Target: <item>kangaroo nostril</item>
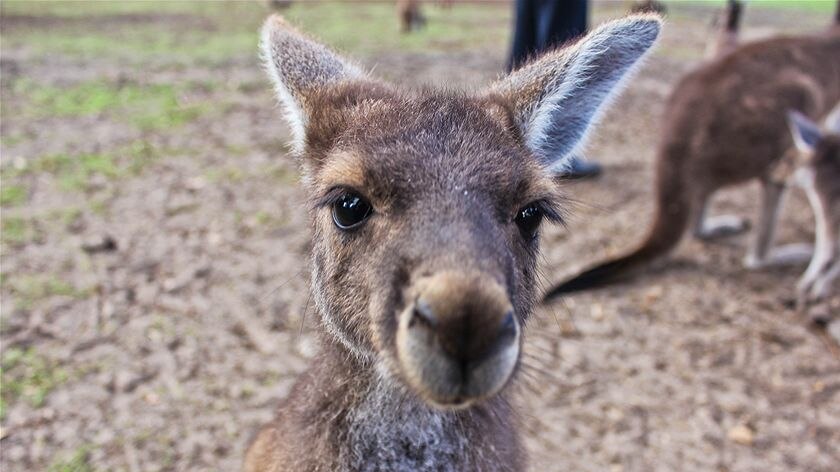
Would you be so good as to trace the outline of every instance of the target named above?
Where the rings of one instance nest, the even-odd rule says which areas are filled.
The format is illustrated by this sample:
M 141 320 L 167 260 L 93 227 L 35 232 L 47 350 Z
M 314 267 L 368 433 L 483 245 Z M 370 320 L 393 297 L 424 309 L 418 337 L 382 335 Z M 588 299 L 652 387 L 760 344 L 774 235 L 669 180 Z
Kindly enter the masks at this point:
M 409 323 L 409 327 L 413 327 L 418 322 L 430 328 L 434 328 L 437 324 L 437 319 L 435 316 L 434 312 L 429 304 L 422 300 L 418 300 L 415 304 L 412 314 L 412 317 Z

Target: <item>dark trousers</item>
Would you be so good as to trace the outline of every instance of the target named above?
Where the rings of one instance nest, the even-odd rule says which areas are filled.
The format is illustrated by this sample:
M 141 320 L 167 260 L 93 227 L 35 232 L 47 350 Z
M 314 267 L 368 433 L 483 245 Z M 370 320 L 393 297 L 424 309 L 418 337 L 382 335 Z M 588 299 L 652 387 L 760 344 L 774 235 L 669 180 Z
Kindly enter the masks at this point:
M 515 19 L 512 52 L 508 66 L 511 70 L 520 66 L 530 58 L 583 35 L 587 31 L 588 15 L 588 0 L 515 0 Z

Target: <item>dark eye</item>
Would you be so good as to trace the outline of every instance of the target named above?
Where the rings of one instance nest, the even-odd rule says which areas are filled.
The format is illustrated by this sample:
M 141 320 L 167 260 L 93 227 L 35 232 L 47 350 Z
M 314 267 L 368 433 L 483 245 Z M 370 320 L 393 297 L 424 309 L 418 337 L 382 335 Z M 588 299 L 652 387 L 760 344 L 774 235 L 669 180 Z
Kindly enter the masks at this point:
M 530 204 L 519 210 L 514 220 L 520 230 L 526 237 L 533 238 L 535 237 L 538 228 L 543 218 L 544 214 L 541 208 L 536 204 Z
M 333 218 L 334 222 L 339 228 L 344 230 L 351 229 L 361 224 L 372 213 L 372 207 L 364 198 L 355 193 L 347 193 L 339 197 L 339 198 L 333 205 Z

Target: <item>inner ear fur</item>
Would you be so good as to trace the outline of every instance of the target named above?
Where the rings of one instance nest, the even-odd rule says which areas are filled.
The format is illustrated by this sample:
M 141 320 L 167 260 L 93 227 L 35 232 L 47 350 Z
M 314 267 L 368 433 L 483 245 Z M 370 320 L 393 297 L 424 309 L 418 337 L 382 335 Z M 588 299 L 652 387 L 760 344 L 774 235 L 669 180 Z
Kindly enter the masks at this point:
M 292 130 L 292 145 L 295 150 L 300 152 L 304 147 L 307 129 L 320 94 L 326 89 L 337 85 L 367 80 L 366 74 L 358 67 L 325 46 L 303 34 L 290 25 L 280 15 L 273 15 L 266 20 L 262 29 L 260 46 L 264 65 L 274 85 L 277 97 L 284 110 L 286 119 Z
M 583 142 L 592 124 L 597 121 L 606 106 L 657 40 L 661 27 L 661 20 L 655 15 L 636 15 L 602 25 L 574 44 L 547 53 L 492 85 L 486 93 L 505 96 L 514 113 L 515 120 L 523 135 L 528 146 L 545 166 L 553 167 L 574 153 Z

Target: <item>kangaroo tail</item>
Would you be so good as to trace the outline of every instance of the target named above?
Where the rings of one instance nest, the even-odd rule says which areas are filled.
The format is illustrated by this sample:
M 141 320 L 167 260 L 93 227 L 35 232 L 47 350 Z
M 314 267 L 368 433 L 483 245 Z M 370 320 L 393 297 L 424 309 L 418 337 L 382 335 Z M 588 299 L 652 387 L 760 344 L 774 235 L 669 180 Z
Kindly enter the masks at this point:
M 691 200 L 682 178 L 681 163 L 685 151 L 679 145 L 679 149 L 666 147 L 658 160 L 656 191 L 657 205 L 654 222 L 644 242 L 635 250 L 623 256 L 597 264 L 574 277 L 551 288 L 546 294 L 543 301 L 548 301 L 562 294 L 603 287 L 623 278 L 640 268 L 671 251 L 680 241 L 688 226 L 691 213 Z

